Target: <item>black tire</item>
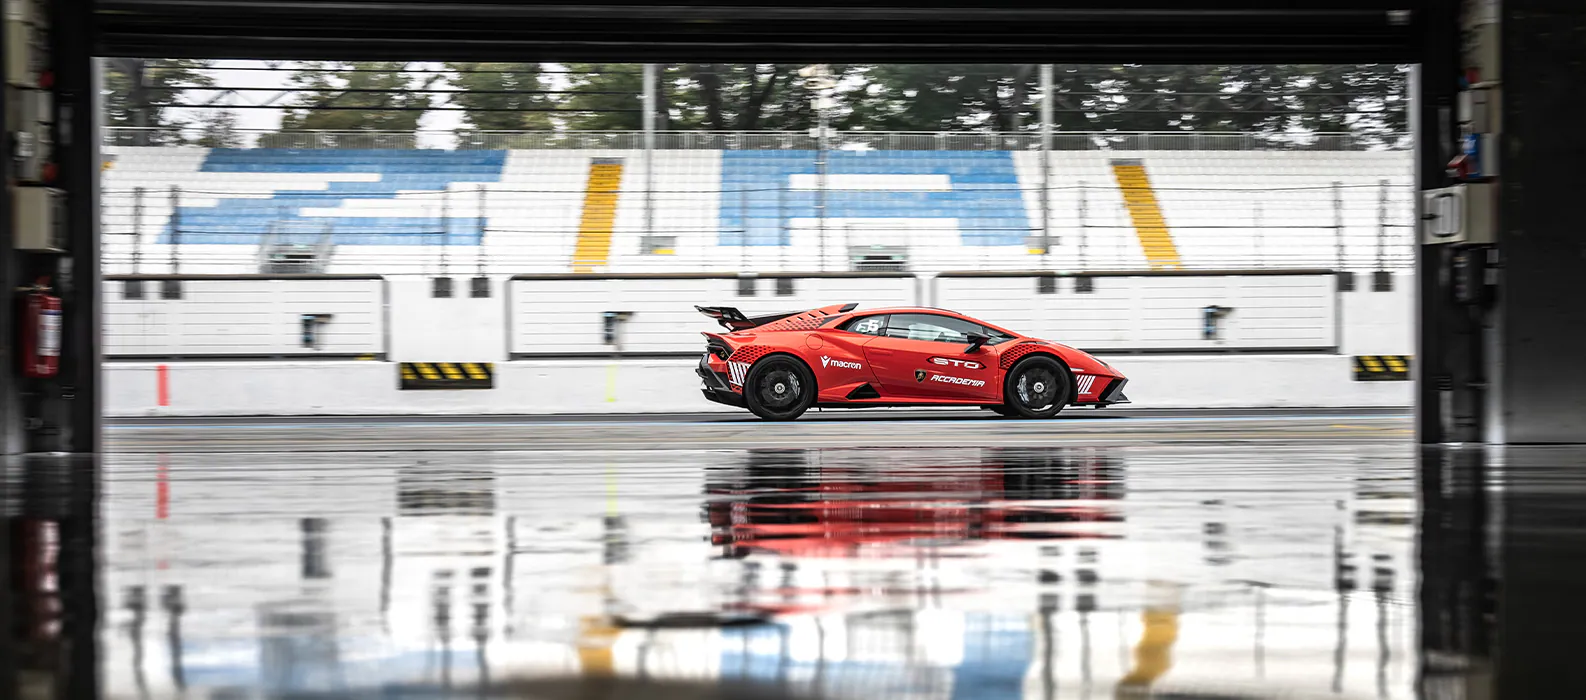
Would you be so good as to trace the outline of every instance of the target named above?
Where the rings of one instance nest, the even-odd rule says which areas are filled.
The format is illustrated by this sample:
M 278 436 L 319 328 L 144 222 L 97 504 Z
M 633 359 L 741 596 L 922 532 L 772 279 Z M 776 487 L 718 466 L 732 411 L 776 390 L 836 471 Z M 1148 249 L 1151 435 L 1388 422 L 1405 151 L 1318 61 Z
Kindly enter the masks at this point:
M 1031 355 L 1017 362 L 1008 372 L 1004 381 L 1005 408 L 1010 409 L 1020 417 L 1034 419 L 1050 418 L 1058 414 L 1070 401 L 1072 393 L 1072 381 L 1066 368 L 1054 359 L 1044 355 Z
M 804 413 L 814 402 L 817 391 L 813 375 L 807 366 L 796 358 L 786 355 L 771 355 L 757 362 L 750 370 L 744 385 L 744 395 L 750 411 L 764 420 L 783 421 L 794 420 Z
M 1015 417 L 1019 415 L 1015 410 L 1003 405 L 995 405 L 991 406 L 986 406 L 985 408 L 1003 417 Z

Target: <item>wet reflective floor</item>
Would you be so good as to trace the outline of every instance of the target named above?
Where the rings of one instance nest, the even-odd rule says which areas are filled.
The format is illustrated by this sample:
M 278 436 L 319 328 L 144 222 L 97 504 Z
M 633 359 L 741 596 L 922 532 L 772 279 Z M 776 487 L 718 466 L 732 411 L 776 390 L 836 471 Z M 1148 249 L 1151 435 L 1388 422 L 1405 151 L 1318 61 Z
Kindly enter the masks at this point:
M 113 428 L 102 463 L 34 461 L 6 469 L 10 641 L 0 671 L 36 697 L 199 698 L 348 697 L 1271 698 L 1580 697 L 1553 693 L 1580 672 L 1553 635 L 1577 635 L 1581 560 L 1585 452 L 1422 451 L 1407 441 L 1405 416 L 1378 414 L 1069 423 L 863 420 L 777 425 L 706 422 L 289 426 L 207 424 Z M 319 451 L 301 436 L 318 430 L 340 451 Z M 519 439 L 543 448 L 510 450 L 496 444 Z

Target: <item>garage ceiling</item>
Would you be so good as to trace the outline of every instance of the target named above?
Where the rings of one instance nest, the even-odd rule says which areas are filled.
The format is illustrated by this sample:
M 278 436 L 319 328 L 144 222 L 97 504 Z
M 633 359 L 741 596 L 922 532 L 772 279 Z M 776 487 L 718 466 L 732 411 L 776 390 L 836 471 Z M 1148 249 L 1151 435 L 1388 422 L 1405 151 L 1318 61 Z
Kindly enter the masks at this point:
M 706 1 L 686 4 L 514 2 L 503 0 L 91 0 L 97 53 L 107 56 L 287 59 L 728 62 L 811 62 L 1332 63 L 1415 61 L 1422 7 L 1437 0 L 1286 0 L 1149 0 L 1013 2 L 815 1 L 809 4 Z

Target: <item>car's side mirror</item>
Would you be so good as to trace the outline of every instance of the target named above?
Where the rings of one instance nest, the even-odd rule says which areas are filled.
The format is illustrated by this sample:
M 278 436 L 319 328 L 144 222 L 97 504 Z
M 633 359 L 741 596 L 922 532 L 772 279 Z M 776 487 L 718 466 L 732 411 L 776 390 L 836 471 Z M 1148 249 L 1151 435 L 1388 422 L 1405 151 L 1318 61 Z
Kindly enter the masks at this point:
M 974 353 L 979 351 L 983 345 L 989 342 L 990 338 L 986 335 L 970 333 L 967 337 L 971 344 L 966 348 L 965 353 Z

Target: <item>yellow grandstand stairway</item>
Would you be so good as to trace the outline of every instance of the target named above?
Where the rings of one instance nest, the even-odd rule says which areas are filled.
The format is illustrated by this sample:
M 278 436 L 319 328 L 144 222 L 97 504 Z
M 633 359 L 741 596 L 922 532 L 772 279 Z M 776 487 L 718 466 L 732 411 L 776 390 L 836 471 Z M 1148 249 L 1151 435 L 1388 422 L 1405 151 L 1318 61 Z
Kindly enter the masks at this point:
M 1112 167 L 1149 267 L 1153 269 L 1175 269 L 1181 267 L 1181 260 L 1142 161 L 1135 159 L 1118 159 L 1112 161 Z
M 572 260 L 573 272 L 589 273 L 606 266 L 609 262 L 614 224 L 623 168 L 621 159 L 595 158 L 591 161 L 579 229 Z

